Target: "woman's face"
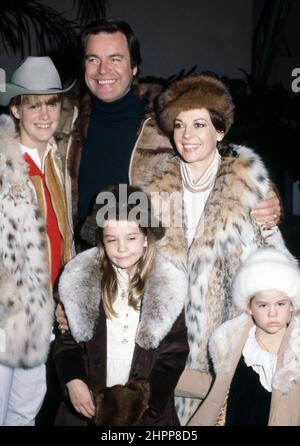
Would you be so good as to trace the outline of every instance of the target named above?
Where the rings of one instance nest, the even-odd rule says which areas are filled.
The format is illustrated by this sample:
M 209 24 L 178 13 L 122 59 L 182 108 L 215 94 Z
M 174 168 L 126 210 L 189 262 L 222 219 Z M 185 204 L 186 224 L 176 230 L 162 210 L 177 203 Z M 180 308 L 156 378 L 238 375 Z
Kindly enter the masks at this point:
M 180 112 L 175 120 L 173 135 L 177 150 L 179 154 L 185 162 L 196 166 L 198 163 L 200 168 L 207 165 L 213 160 L 216 148 L 217 142 L 223 140 L 224 133 L 216 130 L 212 123 L 208 110 L 201 107 L 201 109 L 194 109 Z

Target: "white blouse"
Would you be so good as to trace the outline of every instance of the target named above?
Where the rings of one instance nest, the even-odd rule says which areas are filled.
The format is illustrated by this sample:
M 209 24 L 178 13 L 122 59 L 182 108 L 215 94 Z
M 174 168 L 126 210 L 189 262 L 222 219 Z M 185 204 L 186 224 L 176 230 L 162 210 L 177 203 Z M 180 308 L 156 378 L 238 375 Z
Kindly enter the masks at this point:
M 189 246 L 190 246 L 194 238 L 206 203 L 209 195 L 213 188 L 221 160 L 218 150 L 216 148 L 214 159 L 201 176 L 196 181 L 193 177 L 193 173 L 189 164 L 181 161 L 180 165 L 183 188 L 185 235 Z
M 129 279 L 127 273 L 121 269 L 115 268 L 118 279 L 118 294 L 113 306 L 119 317 L 113 317 L 107 320 L 107 374 L 106 385 L 111 386 L 118 384 L 125 384 L 128 380 L 135 344 L 135 339 L 140 313 L 128 305 L 128 289 Z
M 21 151 L 23 156 L 26 152 L 27 153 L 41 171 L 43 174 L 45 170 L 45 164 L 46 158 L 49 152 L 54 146 L 54 140 L 52 141 L 51 139 L 47 145 L 47 147 L 42 159 L 41 159 L 37 149 L 35 148 L 29 148 L 20 143 L 19 144 Z
M 277 354 L 269 352 L 261 348 L 259 344 L 256 339 L 256 326 L 254 326 L 250 329 L 248 337 L 243 350 L 243 355 L 247 366 L 251 366 L 254 371 L 259 375 L 260 383 L 268 392 L 272 392 L 272 382 L 274 374 L 276 369 L 277 359 Z
M 199 223 L 206 203 L 209 195 L 213 187 L 213 184 L 208 190 L 201 192 L 192 192 L 183 185 L 184 214 L 185 231 L 185 235 L 189 246 L 190 246 L 195 236 L 197 229 Z

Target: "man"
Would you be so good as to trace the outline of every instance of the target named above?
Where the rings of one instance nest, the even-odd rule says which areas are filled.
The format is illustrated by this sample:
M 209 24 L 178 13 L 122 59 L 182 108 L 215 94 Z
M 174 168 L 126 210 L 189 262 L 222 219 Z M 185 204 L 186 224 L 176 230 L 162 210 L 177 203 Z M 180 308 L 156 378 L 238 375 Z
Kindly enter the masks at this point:
M 85 81 L 89 91 L 83 100 L 79 118 L 75 128 L 75 136 L 69 151 L 69 157 L 73 183 L 72 188 L 75 211 L 75 220 L 77 220 L 77 201 L 79 221 L 83 221 L 89 212 L 92 202 L 99 190 L 111 184 L 120 182 L 127 183 L 130 157 L 138 129 L 143 116 L 146 102 L 135 94 L 132 84 L 141 60 L 139 49 L 139 43 L 129 26 L 123 22 L 100 22 L 102 23 L 89 26 L 82 35 L 82 42 L 84 54 Z
M 152 119 L 144 119 L 149 110 L 149 99 L 160 92 L 159 85 L 153 86 L 149 89 L 147 85 L 135 82 L 141 60 L 139 43 L 131 28 L 126 22 L 110 20 L 91 24 L 82 33 L 82 47 L 84 54 L 84 78 L 89 91 L 82 101 L 80 113 L 73 132 L 72 144 L 68 143 L 67 153 L 68 165 L 72 180 L 73 214 L 76 220 L 83 221 L 90 212 L 93 201 L 99 190 L 112 184 L 130 182 L 134 184 L 139 183 L 145 171 L 152 168 L 165 154 L 173 149 L 169 140 L 161 134 Z M 279 200 L 275 197 L 262 203 L 255 211 L 258 221 L 277 223 L 280 212 Z M 145 161 L 144 153 L 150 155 Z
M 68 220 L 63 177 L 58 167 L 59 163 L 56 143 L 53 137 L 59 123 L 62 94 L 73 86 L 63 88 L 59 75 L 50 57 L 28 57 L 14 72 L 10 83 L 6 84 L 6 91 L 0 95 L 0 105 L 8 106 L 12 119 L 5 115 L 1 116 L 0 131 L 0 150 L 1 156 L 0 179 L 0 333 L 2 343 L 0 347 L 0 425 L 13 426 L 34 425 L 36 415 L 44 399 L 46 388 L 45 362 L 48 353 L 53 320 L 53 307 L 52 290 L 63 264 L 71 258 L 72 244 L 71 226 Z
M 171 142 L 159 130 L 151 112 L 151 102 L 161 90 L 152 84 L 150 89 L 145 85 L 135 82 L 141 60 L 138 41 L 129 25 L 121 21 L 104 21 L 87 26 L 82 36 L 82 46 L 84 54 L 84 70 L 85 82 L 89 91 L 82 101 L 80 112 L 71 140 L 62 139 L 62 150 L 67 152 L 68 166 L 72 182 L 72 199 L 74 222 L 83 222 L 91 210 L 95 196 L 101 189 L 112 184 L 124 183 L 141 184 L 145 173 L 149 171 L 173 150 Z M 278 198 L 275 196 L 263 202 L 252 212 L 256 214 L 257 221 L 264 223 L 267 228 L 274 226 L 278 221 L 281 212 Z M 56 316 L 61 332 L 69 329 L 63 310 L 58 304 Z M 85 234 L 81 233 L 85 239 L 93 240 L 94 231 L 89 229 L 89 224 L 84 227 Z M 94 221 L 90 226 L 94 228 Z
M 64 137 L 61 142 L 61 151 L 66 152 L 67 164 L 72 184 L 72 202 L 74 223 L 83 222 L 91 210 L 94 199 L 99 190 L 112 184 L 124 183 L 141 184 L 144 174 L 149 171 L 173 150 L 171 142 L 159 130 L 151 112 L 151 103 L 161 90 L 158 85 L 148 85 L 136 82 L 141 60 L 139 43 L 131 28 L 126 22 L 115 20 L 94 23 L 86 27 L 82 35 L 82 42 L 85 82 L 89 91 L 82 100 L 79 116 L 72 133 L 66 124 L 63 131 Z M 274 196 L 264 201 L 252 211 L 258 221 L 265 224 L 268 229 L 278 223 L 281 212 L 278 198 Z M 69 329 L 59 306 L 56 314 L 61 330 Z M 83 230 L 89 232 L 88 224 Z M 67 106 L 66 114 L 71 107 Z M 71 138 L 66 137 L 71 133 Z

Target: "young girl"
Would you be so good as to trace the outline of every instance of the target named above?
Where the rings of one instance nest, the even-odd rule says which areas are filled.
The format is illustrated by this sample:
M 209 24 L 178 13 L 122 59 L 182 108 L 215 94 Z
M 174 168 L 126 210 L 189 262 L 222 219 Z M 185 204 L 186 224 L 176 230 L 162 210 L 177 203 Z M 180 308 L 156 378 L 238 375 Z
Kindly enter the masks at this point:
M 209 346 L 216 376 L 213 387 L 204 402 L 191 420 L 189 425 L 229 425 L 233 426 L 246 425 L 277 425 L 300 426 L 300 318 L 297 313 L 300 308 L 300 272 L 291 256 L 270 247 L 256 251 L 250 255 L 238 273 L 233 284 L 233 302 L 244 313 L 223 324 L 213 333 Z
M 104 192 L 109 195 L 107 212 L 99 230 L 100 240 L 99 247 L 81 253 L 66 266 L 59 283 L 60 298 L 64 306 L 71 331 L 60 335 L 56 341 L 55 360 L 60 381 L 67 391 L 69 397 L 62 404 L 56 420 L 56 425 L 88 425 L 92 419 L 99 425 L 130 425 L 134 424 L 155 425 L 177 425 L 178 421 L 174 406 L 174 388 L 184 368 L 188 350 L 187 338 L 182 304 L 185 296 L 185 291 L 177 287 L 175 269 L 166 264 L 163 258 L 155 255 L 155 241 L 163 236 L 163 229 L 150 226 L 151 211 L 150 199 L 139 189 L 122 185 L 112 187 Z M 137 210 L 137 206 L 128 204 L 133 193 L 139 194 L 144 205 Z M 103 205 L 98 212 L 97 216 L 104 211 Z M 141 220 L 137 220 L 136 215 L 140 215 Z

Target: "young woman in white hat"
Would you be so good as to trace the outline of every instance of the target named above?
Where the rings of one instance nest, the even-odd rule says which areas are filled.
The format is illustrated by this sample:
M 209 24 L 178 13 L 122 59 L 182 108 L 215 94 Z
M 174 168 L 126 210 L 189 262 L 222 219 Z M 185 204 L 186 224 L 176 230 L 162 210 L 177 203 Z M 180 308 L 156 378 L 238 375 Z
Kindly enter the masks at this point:
M 48 352 L 53 320 L 53 310 L 52 287 L 55 283 L 61 267 L 71 256 L 72 240 L 68 218 L 62 174 L 59 169 L 59 159 L 56 152 L 56 144 L 53 136 L 59 124 L 62 94 L 72 87 L 63 88 L 59 75 L 50 57 L 28 57 L 14 73 L 4 92 L 0 96 L 0 104 L 8 107 L 12 118 L 3 114 L 0 119 L 0 318 L 0 425 L 33 425 L 46 392 L 45 362 Z
M 233 283 L 232 301 L 242 314 L 226 322 L 216 329 L 210 340 L 209 349 L 216 375 L 215 381 L 206 399 L 189 423 L 191 425 L 264 426 L 300 426 L 300 283 L 300 272 L 294 260 L 290 255 L 271 248 L 264 248 L 252 253 L 241 267 Z

